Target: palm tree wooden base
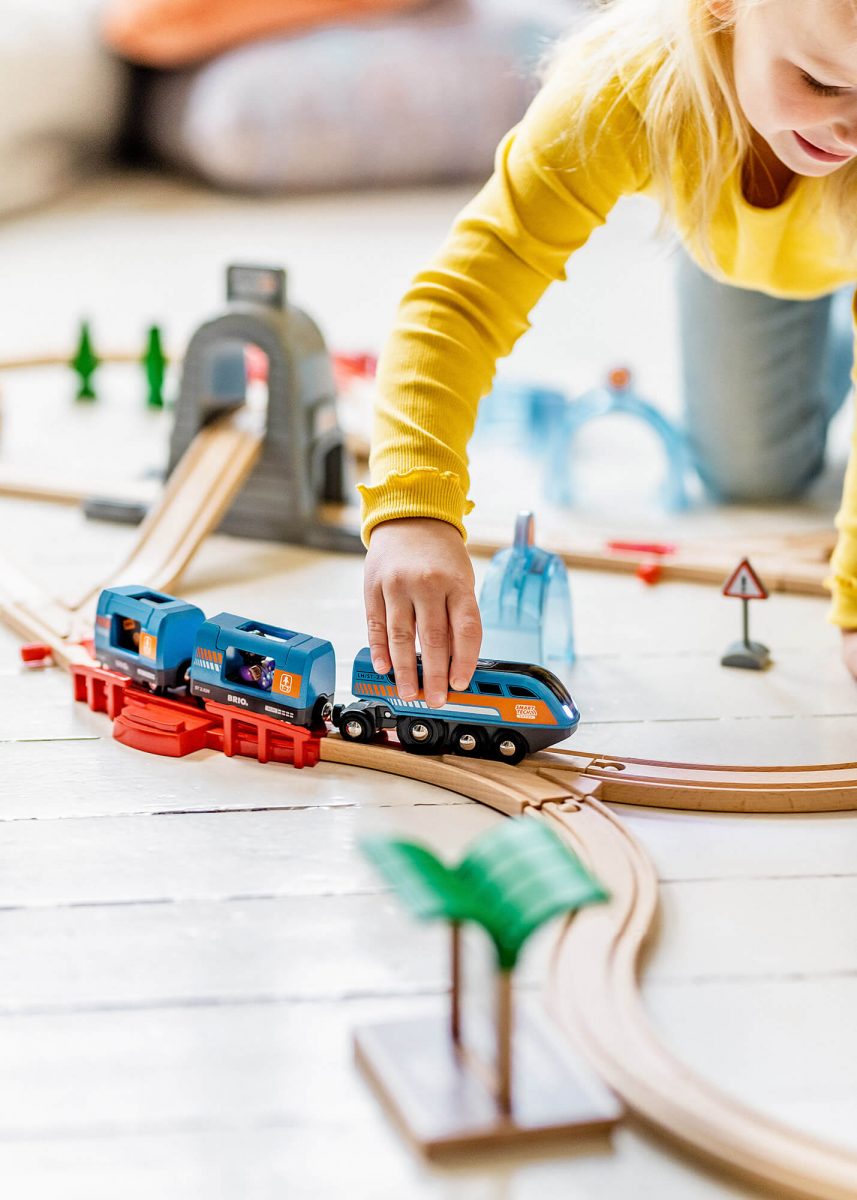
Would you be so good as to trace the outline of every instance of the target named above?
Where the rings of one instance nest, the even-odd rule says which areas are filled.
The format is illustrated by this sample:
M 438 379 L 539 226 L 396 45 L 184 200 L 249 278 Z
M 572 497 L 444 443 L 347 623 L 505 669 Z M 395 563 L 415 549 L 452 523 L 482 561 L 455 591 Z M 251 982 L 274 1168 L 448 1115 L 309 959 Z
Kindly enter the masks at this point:
M 490 1070 L 465 1049 L 456 1049 L 451 1038 L 448 1016 L 442 1014 L 359 1028 L 354 1039 L 356 1060 L 386 1108 L 418 1150 L 432 1160 L 458 1151 L 609 1133 L 622 1115 L 619 1102 L 569 1049 L 567 1041 L 543 1017 L 517 1005 L 512 1051 L 514 1058 L 514 1091 L 510 1112 L 505 1115 L 497 1099 Z

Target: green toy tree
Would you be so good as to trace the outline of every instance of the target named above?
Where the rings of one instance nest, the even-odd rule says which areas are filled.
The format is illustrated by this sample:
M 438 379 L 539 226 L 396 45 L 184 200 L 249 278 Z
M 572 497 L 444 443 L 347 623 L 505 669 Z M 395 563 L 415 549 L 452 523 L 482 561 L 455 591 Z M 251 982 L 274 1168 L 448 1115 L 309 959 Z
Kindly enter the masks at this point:
M 481 925 L 492 941 L 497 955 L 497 1102 L 502 1112 L 511 1111 L 512 975 L 525 941 L 549 918 L 609 899 L 608 894 L 565 843 L 543 823 L 530 818 L 510 819 L 477 840 L 457 867 L 447 867 L 428 848 L 413 842 L 380 837 L 364 841 L 363 851 L 410 910 L 420 919 L 445 919 L 450 922 L 452 940 L 450 1033 L 455 1044 L 460 1042 L 460 927 L 465 920 Z
M 74 357 L 70 360 L 70 365 L 79 377 L 79 384 L 76 399 L 81 400 L 93 400 L 97 398 L 92 382 L 95 371 L 101 362 L 93 349 L 89 322 L 82 322 L 78 344 Z
M 163 350 L 161 332 L 158 326 L 151 326 L 148 332 L 147 345 L 142 361 L 145 371 L 148 385 L 147 406 L 153 408 L 164 408 L 163 388 L 168 360 Z

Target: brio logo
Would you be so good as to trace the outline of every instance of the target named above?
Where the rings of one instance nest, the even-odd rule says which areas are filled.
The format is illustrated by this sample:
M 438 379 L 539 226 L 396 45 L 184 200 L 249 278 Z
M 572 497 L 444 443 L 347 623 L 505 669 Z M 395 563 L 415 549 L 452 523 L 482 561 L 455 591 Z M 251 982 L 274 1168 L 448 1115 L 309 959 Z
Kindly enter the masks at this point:
M 524 720 L 534 720 L 537 716 L 537 706 L 529 704 L 515 704 L 515 712 L 516 718 Z
M 237 704 L 245 707 L 249 707 L 248 701 L 246 698 L 236 694 L 228 693 L 227 698 L 227 703 Z

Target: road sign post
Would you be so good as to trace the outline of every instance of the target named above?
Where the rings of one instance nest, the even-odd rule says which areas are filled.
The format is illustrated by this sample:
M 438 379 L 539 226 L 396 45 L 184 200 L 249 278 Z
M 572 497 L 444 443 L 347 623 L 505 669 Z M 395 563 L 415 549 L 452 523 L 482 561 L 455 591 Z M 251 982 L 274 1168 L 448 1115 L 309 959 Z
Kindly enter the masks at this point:
M 768 593 L 746 557 L 738 565 L 726 581 L 722 589 L 725 596 L 740 599 L 742 603 L 742 639 L 731 644 L 721 658 L 721 665 L 749 669 L 761 670 L 770 665 L 771 659 L 769 649 L 763 643 L 751 641 L 749 634 L 749 601 L 767 599 Z

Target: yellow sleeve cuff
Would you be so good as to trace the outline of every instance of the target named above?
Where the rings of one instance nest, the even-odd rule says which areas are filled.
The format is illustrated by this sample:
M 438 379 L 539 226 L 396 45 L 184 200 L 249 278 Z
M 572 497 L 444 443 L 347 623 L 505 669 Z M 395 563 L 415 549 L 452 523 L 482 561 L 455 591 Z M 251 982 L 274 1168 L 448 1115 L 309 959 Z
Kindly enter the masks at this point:
M 367 548 L 372 531 L 376 525 L 389 520 L 417 517 L 443 520 L 455 526 L 466 541 L 466 531 L 463 524 L 463 517 L 473 510 L 473 504 L 466 496 L 457 474 L 428 466 L 420 466 L 401 472 L 391 472 L 381 483 L 374 485 L 358 484 L 362 500 L 361 537 Z
M 841 530 L 831 561 L 831 573 L 825 580 L 825 585 L 832 593 L 832 603 L 828 615 L 828 621 L 845 629 L 857 629 L 857 539 L 852 534 Z

